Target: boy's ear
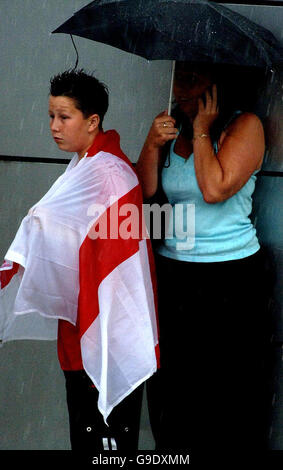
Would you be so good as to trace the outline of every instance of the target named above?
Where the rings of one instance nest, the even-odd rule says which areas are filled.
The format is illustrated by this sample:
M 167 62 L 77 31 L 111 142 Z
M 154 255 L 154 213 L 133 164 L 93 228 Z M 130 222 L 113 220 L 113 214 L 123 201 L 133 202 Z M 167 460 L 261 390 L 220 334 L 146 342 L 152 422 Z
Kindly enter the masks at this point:
M 88 118 L 89 122 L 89 131 L 92 132 L 97 129 L 99 128 L 100 120 L 100 118 L 98 114 L 93 114 Z

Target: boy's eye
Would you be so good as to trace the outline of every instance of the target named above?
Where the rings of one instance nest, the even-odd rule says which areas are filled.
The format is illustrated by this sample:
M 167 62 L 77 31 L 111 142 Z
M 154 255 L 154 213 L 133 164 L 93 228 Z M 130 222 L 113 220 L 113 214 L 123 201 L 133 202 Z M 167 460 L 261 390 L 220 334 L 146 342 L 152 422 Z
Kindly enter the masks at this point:
M 65 115 L 60 115 L 59 118 L 63 120 L 69 119 L 69 116 Z M 55 117 L 55 115 L 53 114 L 49 114 L 49 118 L 52 119 L 56 118 Z

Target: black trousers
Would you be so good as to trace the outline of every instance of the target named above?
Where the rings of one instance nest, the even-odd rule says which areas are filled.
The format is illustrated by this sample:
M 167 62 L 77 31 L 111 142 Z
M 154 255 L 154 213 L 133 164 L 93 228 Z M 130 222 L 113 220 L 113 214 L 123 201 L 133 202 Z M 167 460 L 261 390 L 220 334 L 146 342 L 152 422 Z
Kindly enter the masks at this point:
M 64 371 L 66 382 L 67 402 L 69 414 L 70 432 L 71 448 L 75 451 L 80 451 L 92 454 L 96 452 L 113 451 L 118 451 L 130 453 L 135 452 L 138 448 L 139 430 L 143 391 L 143 386 L 139 387 L 114 408 L 107 420 L 109 426 L 106 425 L 101 414 L 97 408 L 98 392 L 84 370 L 79 371 Z
M 158 283 L 161 362 L 161 369 L 148 383 L 148 400 L 151 423 L 157 450 L 171 450 L 175 451 L 202 450 L 256 450 L 265 448 L 267 444 L 269 399 L 267 351 L 271 333 L 271 324 L 268 316 L 269 280 L 265 257 L 261 251 L 249 257 L 235 261 L 215 263 L 191 263 L 176 261 L 160 256 L 156 258 Z

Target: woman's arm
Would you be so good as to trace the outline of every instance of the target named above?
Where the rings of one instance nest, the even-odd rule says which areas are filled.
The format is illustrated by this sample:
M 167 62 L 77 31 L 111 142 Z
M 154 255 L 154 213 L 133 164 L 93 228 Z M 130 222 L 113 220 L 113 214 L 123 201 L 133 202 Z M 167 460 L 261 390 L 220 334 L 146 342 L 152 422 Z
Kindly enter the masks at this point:
M 177 135 L 178 131 L 174 126 L 176 121 L 165 111 L 157 116 L 153 122 L 145 142 L 143 148 L 136 166 L 136 170 L 138 174 L 145 198 L 149 198 L 153 196 L 157 190 L 158 180 L 158 171 L 161 159 L 162 148 L 167 141 L 175 139 Z
M 209 135 L 209 131 L 212 124 L 218 116 L 217 103 L 217 93 L 215 85 L 211 96 L 209 92 L 206 93 L 206 105 L 201 99 L 199 102 L 199 110 L 193 124 L 194 130 L 194 148 L 195 168 L 197 180 L 205 201 L 209 203 L 214 203 L 226 200 L 238 192 L 247 181 L 255 170 L 260 168 L 263 158 L 265 146 L 263 127 L 258 117 L 251 113 L 245 113 L 236 118 L 220 137 L 219 148 L 217 155 L 215 152 L 210 137 L 204 137 L 203 135 Z

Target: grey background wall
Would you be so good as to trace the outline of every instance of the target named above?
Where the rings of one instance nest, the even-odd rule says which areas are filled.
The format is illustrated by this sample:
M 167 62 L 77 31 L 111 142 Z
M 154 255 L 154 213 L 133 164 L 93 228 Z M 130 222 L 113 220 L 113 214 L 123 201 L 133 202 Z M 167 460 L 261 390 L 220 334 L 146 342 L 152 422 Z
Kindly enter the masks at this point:
M 41 157 L 67 158 L 49 137 L 48 102 L 49 77 L 75 65 L 75 52 L 69 36 L 60 34 L 54 35 L 49 34 L 76 11 L 90 2 L 82 0 L 1 0 L 0 4 L 2 21 L 0 33 L 2 47 L 1 52 L 1 89 L 6 91 L 1 96 L 1 109 L 6 118 L 1 120 L 1 154 Z M 145 134 L 147 125 L 156 113 L 167 106 L 166 100 L 169 93 L 170 63 L 161 62 L 151 62 L 107 46 L 81 38 L 74 37 L 80 56 L 79 66 L 95 72 L 98 78 L 109 86 L 110 94 L 110 107 L 105 123 L 106 128 L 115 128 L 121 133 L 123 148 L 132 160 L 136 160 Z
M 52 31 L 75 11 L 87 4 L 89 0 L 0 0 L 0 13 L 1 17 L 0 34 L 1 45 L 0 54 L 1 73 L 0 80 L 0 121 L 0 256 L 2 260 L 21 220 L 31 206 L 43 195 L 53 182 L 66 169 L 64 164 L 35 162 L 38 157 L 65 159 L 68 155 L 59 151 L 49 135 L 48 104 L 49 77 L 75 65 L 75 54 L 70 38 L 64 35 L 50 35 Z M 64 380 L 58 365 L 55 342 L 20 341 L 7 344 L 0 350 L 0 450 L 11 449 L 49 450 L 69 449 L 68 420 L 65 399 Z M 171 63 L 163 61 L 151 62 L 104 45 L 75 37 L 80 59 L 79 66 L 95 72 L 97 76 L 110 87 L 110 109 L 105 121 L 105 129 L 116 128 L 121 136 L 122 147 L 134 163 L 137 159 L 148 129 L 155 115 L 167 107 Z M 256 192 L 254 217 L 262 243 L 267 247 L 273 260 L 276 277 L 272 302 L 272 312 L 276 319 L 275 347 L 277 360 L 274 375 L 274 409 L 272 427 L 270 433 L 272 449 L 283 449 L 283 372 L 281 364 L 281 346 L 283 338 L 282 317 L 282 268 L 283 264 L 282 245 L 283 222 L 282 205 L 283 181 L 278 172 L 283 171 L 282 86 L 282 75 L 276 74 L 270 84 L 265 96 L 267 129 L 272 143 L 264 163 L 264 171 L 275 172 L 259 178 Z M 282 42 L 283 7 L 236 5 L 227 5 L 270 29 Z M 154 448 L 146 411 L 143 412 L 141 427 L 140 449 Z M 1 155 L 29 157 L 35 158 L 34 162 L 1 161 Z

